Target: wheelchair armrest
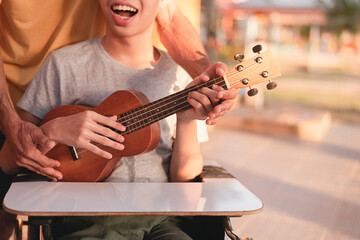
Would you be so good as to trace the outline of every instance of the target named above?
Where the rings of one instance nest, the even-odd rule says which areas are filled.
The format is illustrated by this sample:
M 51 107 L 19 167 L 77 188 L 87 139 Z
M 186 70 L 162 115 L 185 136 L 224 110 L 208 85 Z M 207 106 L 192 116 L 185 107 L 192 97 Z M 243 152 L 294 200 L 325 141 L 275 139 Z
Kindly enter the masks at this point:
M 48 177 L 38 174 L 32 173 L 29 173 L 25 174 L 19 174 L 15 176 L 12 182 L 18 182 L 41 181 L 51 182 L 51 178 L 50 180 Z
M 207 178 L 236 178 L 228 172 L 228 171 L 223 168 L 219 166 L 211 165 L 204 165 L 203 170 L 200 176 L 202 180 L 202 181 Z

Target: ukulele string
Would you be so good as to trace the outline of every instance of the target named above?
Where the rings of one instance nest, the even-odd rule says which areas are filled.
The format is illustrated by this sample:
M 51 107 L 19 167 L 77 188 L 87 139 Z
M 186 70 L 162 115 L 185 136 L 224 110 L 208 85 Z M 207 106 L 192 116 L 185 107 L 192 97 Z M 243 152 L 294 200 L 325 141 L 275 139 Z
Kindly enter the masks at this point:
M 210 80 L 194 86 L 190 88 L 189 88 L 185 90 L 190 90 L 186 92 L 182 92 L 186 94 L 186 95 L 190 92 L 194 90 L 198 90 L 203 87 L 209 87 L 216 84 L 217 81 L 221 80 L 222 84 L 217 84 L 218 85 L 226 89 L 226 84 L 223 80 L 223 77 L 215 77 L 217 78 L 210 79 Z M 122 120 L 126 120 L 130 119 L 130 118 L 135 115 L 136 117 L 138 114 L 137 110 L 143 110 L 141 109 L 139 108 L 147 107 L 146 106 L 146 105 L 140 107 L 138 108 L 140 109 L 135 109 L 126 115 L 124 119 L 123 117 Z M 237 71 L 232 70 L 227 74 L 227 78 L 228 80 L 234 76 L 241 73 Z M 159 100 L 152 103 L 151 103 L 154 107 L 155 105 L 155 103 L 157 103 L 156 105 L 162 105 L 161 100 L 164 101 L 169 102 L 170 99 L 168 98 L 162 98 L 164 99 L 159 99 Z M 255 65 L 256 65 L 256 63 L 252 65 L 247 67 L 242 71 L 244 71 L 249 68 Z M 232 84 L 237 81 L 235 81 L 229 82 L 231 81 L 228 82 Z M 174 97 L 178 97 L 178 95 L 174 94 L 177 95 Z M 209 85 L 211 86 L 206 86 Z M 169 96 L 170 97 L 173 95 Z
M 187 103 L 187 94 L 195 89 L 199 89 L 203 87 L 210 87 L 216 84 L 217 85 L 225 89 L 228 88 L 227 87 L 224 77 L 216 77 L 200 84 L 194 86 L 184 90 L 191 90 L 182 92 L 179 96 L 175 94 L 176 96 L 171 95 L 168 97 L 172 98 L 176 97 L 175 102 L 181 102 L 178 104 L 174 105 L 173 102 L 169 102 L 167 98 L 163 99 L 156 100 L 156 105 L 160 105 L 160 107 L 154 108 L 156 110 L 167 105 L 173 105 L 174 109 L 176 106 L 176 111 L 180 111 L 185 109 L 189 107 Z M 143 105 L 138 109 L 134 109 L 134 111 L 125 116 L 125 118 L 116 120 L 117 122 L 133 120 L 137 118 L 143 119 L 140 121 L 145 121 L 143 120 L 148 118 L 141 118 L 145 113 L 139 114 L 139 111 L 143 110 Z M 241 73 L 237 71 L 229 71 L 226 77 L 230 86 L 240 80 L 238 78 L 235 80 L 231 80 Z M 130 133 L 136 131 L 161 119 L 154 118 L 150 116 L 152 123 L 137 126 L 135 129 L 131 129 L 129 133 L 127 130 L 121 134 L 125 134 Z M 130 128 L 139 123 L 134 121 L 131 125 L 126 126 L 126 128 Z M 89 151 L 85 149 L 77 153 L 80 154 Z M 157 115 L 162 114 L 165 110 L 156 112 Z M 102 144 L 99 143 L 93 144 L 98 147 Z M 243 72 L 254 65 L 252 65 L 244 69 Z M 166 105 L 161 105 L 161 103 L 166 101 Z M 252 76 L 248 76 L 249 79 Z M 257 75 L 256 73 L 252 75 Z M 183 105 L 185 106 L 180 106 Z
M 198 90 L 203 87 L 210 87 L 216 84 L 226 89 L 227 87 L 225 80 L 221 77 L 210 79 L 210 80 L 194 86 L 183 91 L 178 92 L 178 94 L 174 94 L 151 103 L 151 107 L 151 111 L 156 111 L 155 115 L 161 115 L 165 111 L 159 111 L 160 108 L 169 108 L 168 104 L 174 108 L 175 108 L 187 102 L 187 96 L 190 91 Z M 163 118 L 163 117 L 153 119 L 155 114 L 148 116 L 149 112 L 145 112 L 150 105 L 148 104 L 142 106 L 127 113 L 123 113 L 127 115 L 125 115 L 118 119 L 117 118 L 117 122 L 122 122 L 128 128 L 131 130 L 123 132 L 125 134 L 130 133 L 149 125 Z M 226 76 L 229 84 L 232 85 L 236 82 L 240 83 L 242 79 L 237 77 L 235 81 L 231 79 L 260 63 L 254 63 L 246 67 L 240 72 L 234 70 L 234 68 L 230 70 Z M 139 125 L 138 117 L 142 122 L 146 121 L 145 125 L 140 125 L 132 129 L 131 128 L 135 125 Z M 247 76 L 249 78 L 253 78 L 251 77 L 261 74 L 259 73 Z M 126 121 L 132 121 L 131 125 L 126 125 Z M 189 104 L 181 109 L 177 109 L 176 112 L 186 108 Z M 165 101 L 165 104 L 161 103 Z M 151 123 L 149 124 L 148 119 Z M 180 102 L 180 104 L 176 104 Z M 168 114 L 170 115 L 174 113 Z
M 124 113 L 118 121 L 122 121 L 126 127 L 131 127 L 135 124 L 137 124 L 137 118 L 144 120 L 154 121 L 150 118 L 152 118 L 156 115 L 161 115 L 165 112 L 166 114 L 167 109 L 175 109 L 183 104 L 187 101 L 188 93 L 192 91 L 197 90 L 208 85 L 214 85 L 216 80 L 212 79 L 212 80 L 185 90 L 188 91 L 182 91 L 175 94 L 146 105 L 140 107 L 131 111 L 132 112 Z M 125 124 L 129 121 L 133 121 L 133 123 L 129 125 Z
M 183 93 L 187 96 L 188 93 L 195 90 L 198 90 L 203 87 L 210 87 L 215 84 L 224 88 L 226 90 L 227 86 L 223 78 L 224 77 L 217 77 L 215 78 L 209 80 L 209 81 L 199 84 L 185 90 L 189 90 L 187 91 L 183 91 L 178 93 Z M 139 112 L 137 111 L 141 111 L 145 108 L 146 110 L 146 105 L 145 105 L 134 110 L 126 115 L 121 119 L 116 120 L 119 121 L 133 120 L 135 116 L 139 116 Z M 151 102 L 152 107 L 159 105 L 163 107 L 167 105 L 162 105 L 162 101 L 166 101 L 169 105 L 173 105 L 173 103 L 168 101 L 174 101 L 169 98 L 174 97 L 180 97 L 176 94 L 174 94 L 175 96 L 171 95 L 166 98 L 160 99 L 152 103 Z M 230 70 L 227 75 L 227 80 L 229 80 L 239 74 L 242 74 L 239 72 L 234 70 Z M 259 63 L 255 63 L 245 68 L 244 68 L 242 72 L 244 72 L 248 69 L 254 66 Z M 229 81 L 227 82 L 231 85 L 238 81 L 240 83 L 241 78 L 240 80 Z M 220 84 L 216 84 L 217 80 L 221 80 Z M 250 78 L 255 75 L 258 75 L 259 73 L 258 74 L 254 74 L 250 76 L 247 77 Z M 176 102 L 179 99 L 175 99 Z M 211 82 L 210 86 L 206 86 L 210 84 Z M 181 98 L 185 95 L 182 96 L 180 95 Z M 152 108 L 155 109 L 156 111 L 156 108 Z
M 153 120 L 154 115 L 159 115 L 163 114 L 164 111 L 159 111 L 160 108 L 167 108 L 171 107 L 175 108 L 185 103 L 183 101 L 187 102 L 187 96 L 189 91 L 184 93 L 186 94 L 184 95 L 180 95 L 180 98 L 177 94 L 175 97 L 174 95 L 172 100 L 168 99 L 159 99 L 163 101 L 162 102 L 158 102 L 157 104 L 152 106 L 151 111 L 155 111 L 155 114 L 148 116 L 148 112 L 141 113 L 141 111 L 145 111 L 144 110 L 143 106 L 138 109 L 134 109 L 134 112 L 132 112 L 117 120 L 119 122 L 123 121 L 121 122 L 125 123 L 129 121 L 135 120 L 132 124 L 128 125 L 126 125 L 127 128 L 131 128 L 134 124 L 135 125 L 139 123 L 135 119 L 140 118 L 142 121 L 147 120 L 155 121 L 159 120 Z M 211 86 L 216 84 L 216 83 L 219 79 L 223 80 L 217 84 L 217 85 L 226 89 L 226 84 L 223 78 L 221 77 L 217 77 L 219 78 L 215 78 L 203 83 L 204 84 L 197 85 L 196 84 L 197 88 L 201 88 L 210 84 L 208 83 L 212 80 Z M 237 81 L 241 82 L 238 80 L 233 81 L 231 78 L 235 77 L 235 76 L 240 73 L 236 72 L 230 72 L 230 75 L 228 75 L 227 79 L 231 81 L 228 82 L 232 85 Z M 137 127 L 141 129 L 142 126 Z M 165 101 L 165 104 L 161 103 Z M 147 117 L 144 117 L 143 115 L 147 116 Z M 144 125 L 148 125 L 147 123 Z M 128 132 L 124 132 L 125 134 Z M 147 108 L 146 106 L 145 109 Z
M 174 105 L 172 101 L 177 101 L 181 98 L 186 96 L 187 98 L 188 93 L 196 89 L 198 90 L 199 89 L 208 85 L 215 85 L 216 83 L 219 79 L 224 80 L 221 78 L 223 77 L 217 77 L 219 78 L 214 78 L 208 81 L 195 86 L 194 87 L 193 89 L 189 88 L 189 91 L 183 92 L 185 94 L 180 95 L 180 94 L 172 97 L 176 99 L 174 99 L 164 98 L 159 100 L 152 103 L 151 102 L 152 108 L 152 110 L 157 110 L 156 106 L 160 105 L 160 107 L 163 107 L 167 105 Z M 146 109 L 149 106 L 143 105 L 145 106 L 142 106 L 137 109 L 135 109 L 129 113 L 122 117 L 121 121 L 132 120 L 136 117 L 139 116 L 139 111 Z M 223 80 L 222 82 L 221 84 L 216 84 L 224 88 L 226 88 L 226 84 Z M 229 79 L 236 74 L 232 74 L 227 78 Z M 167 102 L 164 106 L 163 102 Z M 117 120 L 120 121 L 120 119 Z
M 146 126 L 146 125 L 142 126 L 138 126 L 137 128 L 133 129 L 132 128 L 132 132 L 136 131 Z M 177 109 L 179 111 L 183 110 L 189 107 L 186 105 L 183 106 Z M 84 150 L 78 152 L 78 154 L 80 154 L 89 151 L 85 149 L 82 149 Z M 98 147 L 103 144 L 98 143 L 94 143 L 96 144 L 92 144 Z M 156 122 L 161 119 L 163 118 L 161 118 L 155 121 Z M 126 134 L 126 132 L 122 132 L 125 134 Z M 149 123 L 148 125 L 150 125 Z M 76 146 L 75 148 L 77 148 Z

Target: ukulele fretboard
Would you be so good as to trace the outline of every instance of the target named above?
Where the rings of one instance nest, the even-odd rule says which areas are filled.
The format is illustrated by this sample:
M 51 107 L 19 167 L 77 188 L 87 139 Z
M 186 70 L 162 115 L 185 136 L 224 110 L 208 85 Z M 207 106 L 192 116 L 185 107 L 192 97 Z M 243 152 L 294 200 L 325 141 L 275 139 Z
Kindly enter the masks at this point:
M 218 85 L 227 90 L 227 86 L 223 77 L 219 77 L 210 80 L 196 85 L 173 94 L 142 106 L 129 111 L 120 115 L 119 121 L 126 127 L 126 131 L 122 134 L 129 134 L 152 124 L 167 117 L 180 111 L 191 107 L 187 100 L 189 93 L 193 91 L 197 91 L 204 87 L 210 88 L 214 85 Z

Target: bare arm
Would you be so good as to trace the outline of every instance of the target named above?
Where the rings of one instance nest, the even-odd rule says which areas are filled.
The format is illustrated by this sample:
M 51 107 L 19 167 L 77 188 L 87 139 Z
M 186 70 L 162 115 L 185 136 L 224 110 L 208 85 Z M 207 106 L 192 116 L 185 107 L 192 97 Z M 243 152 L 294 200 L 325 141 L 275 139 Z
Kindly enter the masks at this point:
M 97 154 L 106 158 L 112 158 L 111 154 L 97 147 L 95 143 L 99 143 L 119 150 L 122 150 L 124 146 L 120 142 L 124 142 L 124 137 L 104 126 L 109 126 L 120 131 L 124 131 L 125 127 L 116 121 L 116 116 L 110 117 L 103 116 L 91 111 L 85 111 L 70 116 L 55 118 L 40 126 L 40 128 L 43 132 L 57 143 L 62 143 L 71 146 L 75 146 L 88 149 Z M 14 160 L 16 156 L 8 141 L 6 141 L 0 152 L 0 166 L 6 174 L 15 174 L 19 169 Z M 39 125 L 41 120 L 30 113 L 25 111 L 21 111 L 20 114 L 24 120 L 35 125 Z M 58 180 L 62 178 L 61 173 L 51 167 L 45 169 L 47 174 L 43 174 L 50 177 L 54 180 Z M 42 155 L 48 152 L 53 146 L 49 147 L 45 146 L 40 146 L 34 150 L 34 154 L 38 155 Z M 28 165 L 33 163 L 25 160 L 24 164 Z
M 199 76 L 203 72 L 211 65 L 211 62 L 207 55 L 198 33 L 191 23 L 176 6 L 175 0 L 170 0 L 166 7 L 161 9 L 158 14 L 156 21 L 161 42 L 163 43 L 172 58 L 189 73 L 192 78 Z
M 213 124 L 231 108 L 233 103 L 233 99 L 237 96 L 238 90 L 235 89 L 225 90 L 218 86 L 214 85 L 212 89 L 205 87 L 197 91 L 190 92 L 187 100 L 192 107 L 186 110 L 177 113 L 176 139 L 174 145 L 171 162 L 170 163 L 170 181 L 189 181 L 193 179 L 201 173 L 203 165 L 203 160 L 199 144 L 197 140 L 197 132 L 196 119 L 204 120 L 207 119 L 207 124 Z M 217 76 L 223 76 L 226 71 L 226 66 L 221 63 L 215 63 L 208 68 L 205 72 L 188 84 L 187 88 Z M 218 102 L 222 100 L 220 104 Z
M 11 124 L 11 119 L 15 119 L 15 122 L 19 120 L 19 117 L 15 111 L 14 107 L 10 98 L 10 97 L 6 83 L 6 79 L 4 74 L 3 63 L 2 57 L 0 52 L 0 104 L 0 115 L 1 119 L 0 124 L 0 130 L 4 132 L 6 136 L 8 128 L 9 129 L 7 124 Z
M 161 41 L 167 49 L 172 58 L 189 73 L 190 76 L 194 79 L 196 84 L 198 83 L 207 81 L 212 78 L 225 75 L 227 68 L 225 64 L 219 63 L 215 63 L 211 65 L 211 62 L 207 55 L 198 33 L 191 23 L 181 12 L 177 7 L 174 0 L 170 0 L 166 7 L 162 8 L 159 12 L 156 20 Z M 206 95 L 211 99 L 212 103 L 215 107 L 208 113 L 206 123 L 209 125 L 213 125 L 233 106 L 234 100 L 237 96 L 240 90 L 234 89 L 225 90 L 220 87 L 216 86 L 210 91 L 205 89 L 201 92 Z
M 40 129 L 30 122 L 24 121 L 19 117 L 15 110 L 10 97 L 7 86 L 3 66 L 3 61 L 0 53 L 0 128 L 7 138 L 7 142 L 14 151 L 15 158 L 12 163 L 7 162 L 8 166 L 10 167 L 15 165 L 28 168 L 29 169 L 36 172 L 53 177 L 58 177 L 61 175 L 49 169 L 59 166 L 59 162 L 48 158 L 39 152 L 36 146 L 45 146 L 50 147 L 54 146 L 54 142 L 49 139 Z
M 203 165 L 203 159 L 200 147 L 197 136 L 197 125 L 195 120 L 183 118 L 181 113 L 177 115 L 176 138 L 175 140 L 172 154 L 172 158 L 170 162 L 170 181 L 175 182 L 179 182 L 190 181 L 192 180 L 201 173 Z
M 54 119 L 50 124 L 47 123 L 39 127 L 40 119 L 25 111 L 20 112 L 21 119 L 15 111 L 9 96 L 5 82 L 5 78 L 3 69 L 1 69 L 1 99 L 4 104 L 0 104 L 1 110 L 0 126 L 6 136 L 7 140 L 4 149 L 3 158 L 0 158 L 2 162 L 6 161 L 6 166 L 1 162 L 2 169 L 9 170 L 12 174 L 19 170 L 13 167 L 15 162 L 17 166 L 25 167 L 33 171 L 47 176 L 55 180 L 63 178 L 61 173 L 54 169 L 60 165 L 59 161 L 51 159 L 44 155 L 45 151 L 54 147 L 57 142 L 73 146 L 81 147 L 91 151 L 105 158 L 112 158 L 111 154 L 102 150 L 93 143 L 97 143 L 121 150 L 124 146 L 119 142 L 123 142 L 123 137 L 117 133 L 104 126 L 109 126 L 122 132 L 124 127 L 113 118 L 108 117 L 88 111 L 72 116 Z M 13 163 L 8 162 L 11 159 Z

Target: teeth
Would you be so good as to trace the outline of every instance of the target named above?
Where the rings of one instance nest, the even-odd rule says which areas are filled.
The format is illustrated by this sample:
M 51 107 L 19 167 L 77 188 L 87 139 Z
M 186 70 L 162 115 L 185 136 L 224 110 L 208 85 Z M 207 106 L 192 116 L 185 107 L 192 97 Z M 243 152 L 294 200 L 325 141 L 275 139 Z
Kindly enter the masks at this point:
M 138 11 L 134 8 L 129 6 L 123 5 L 116 5 L 112 7 L 114 9 L 112 10 L 127 11 L 136 12 Z

